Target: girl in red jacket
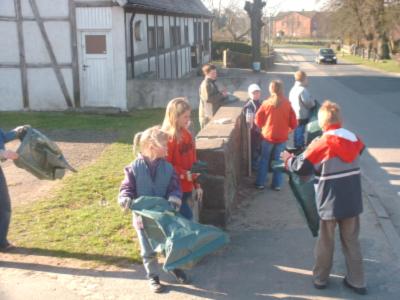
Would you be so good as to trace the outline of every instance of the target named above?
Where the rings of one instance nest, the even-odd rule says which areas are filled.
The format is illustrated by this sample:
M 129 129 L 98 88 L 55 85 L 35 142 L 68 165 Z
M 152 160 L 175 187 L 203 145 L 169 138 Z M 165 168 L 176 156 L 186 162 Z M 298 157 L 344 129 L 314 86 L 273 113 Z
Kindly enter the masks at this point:
M 194 217 L 189 202 L 191 199 L 193 190 L 196 189 L 196 199 L 201 201 L 203 192 L 199 184 L 194 181 L 198 175 L 197 173 L 191 173 L 192 164 L 197 160 L 194 140 L 188 128 L 190 124 L 191 114 L 191 108 L 188 102 L 185 98 L 174 98 L 167 105 L 165 117 L 163 122 L 162 129 L 164 131 L 169 135 L 167 160 L 172 164 L 180 179 L 181 187 L 183 193 L 182 202 L 180 209 L 180 213 L 185 217 L 190 220 Z
M 279 160 L 281 152 L 284 150 L 286 142 L 288 138 L 289 131 L 295 129 L 297 125 L 296 115 L 295 114 L 288 99 L 284 96 L 283 85 L 281 81 L 273 80 L 269 86 L 270 97 L 262 104 L 255 117 L 255 122 L 258 127 L 261 128 L 262 139 L 261 152 L 261 157 L 255 185 L 257 189 L 264 189 L 268 173 L 269 160 L 272 152 L 272 160 Z M 283 177 L 281 171 L 274 171 L 272 181 L 271 188 L 278 192 L 281 188 Z

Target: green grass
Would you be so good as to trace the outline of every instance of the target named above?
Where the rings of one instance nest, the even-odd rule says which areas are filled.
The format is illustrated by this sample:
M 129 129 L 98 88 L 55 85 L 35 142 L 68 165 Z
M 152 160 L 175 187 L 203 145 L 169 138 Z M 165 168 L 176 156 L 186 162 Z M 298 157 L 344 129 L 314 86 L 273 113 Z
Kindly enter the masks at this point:
M 286 43 L 284 44 L 276 43 L 272 45 L 274 46 L 272 47 L 277 48 L 297 48 L 314 49 L 318 49 L 322 47 L 322 46 L 317 45 L 301 44 L 294 44 Z
M 338 53 L 338 60 L 342 60 L 347 62 L 354 63 L 367 66 L 370 67 L 380 70 L 388 72 L 396 73 L 400 73 L 400 65 L 397 61 L 393 60 L 386 60 L 375 62 L 361 58 L 362 57 L 346 54 L 342 56 L 343 55 Z
M 164 113 L 164 109 L 141 110 L 122 116 L 107 116 L 64 113 L 0 113 L 1 126 L 10 128 L 19 124 L 30 124 L 35 128 L 68 129 L 77 129 L 98 131 L 115 130 L 119 133 L 119 140 L 108 147 L 95 163 L 82 169 L 77 173 L 66 177 L 54 191 L 47 197 L 25 205 L 16 207 L 13 212 L 12 223 L 10 229 L 10 240 L 29 253 L 60 257 L 68 257 L 105 263 L 140 262 L 139 248 L 135 239 L 135 234 L 131 224 L 131 215 L 122 213 L 116 201 L 119 186 L 123 176 L 123 167 L 133 160 L 131 148 L 132 136 L 138 131 L 161 122 Z M 197 113 L 193 111 L 193 118 L 197 117 Z

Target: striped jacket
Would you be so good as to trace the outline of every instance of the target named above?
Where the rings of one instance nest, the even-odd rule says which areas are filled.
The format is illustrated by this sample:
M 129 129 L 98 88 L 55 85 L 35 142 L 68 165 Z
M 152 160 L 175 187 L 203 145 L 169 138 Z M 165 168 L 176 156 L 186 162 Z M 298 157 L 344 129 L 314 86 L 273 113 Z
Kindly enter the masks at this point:
M 337 125 L 333 125 L 328 128 L 320 138 L 312 142 L 302 155 L 289 158 L 286 162 L 286 166 L 289 171 L 294 172 L 301 176 L 309 176 L 315 173 L 315 185 L 317 206 L 320 218 L 323 220 L 342 219 L 358 216 L 363 210 L 362 202 L 361 179 L 361 175 L 359 163 L 359 156 L 365 147 L 361 140 L 353 133 Z

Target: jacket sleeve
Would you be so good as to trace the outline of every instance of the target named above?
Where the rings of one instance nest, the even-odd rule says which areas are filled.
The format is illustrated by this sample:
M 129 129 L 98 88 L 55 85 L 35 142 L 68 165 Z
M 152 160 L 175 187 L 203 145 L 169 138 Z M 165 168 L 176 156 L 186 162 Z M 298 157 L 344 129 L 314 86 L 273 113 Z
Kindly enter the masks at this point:
M 255 116 L 255 124 L 260 128 L 262 128 L 265 124 L 267 119 L 267 115 L 266 111 L 265 106 L 262 105 L 258 111 L 257 112 Z
M 310 109 L 314 107 L 315 106 L 315 102 L 311 97 L 310 93 L 309 92 L 305 87 L 302 92 L 301 92 L 299 96 L 301 99 L 303 105 L 308 109 Z
M 206 102 L 213 103 L 220 103 L 224 97 L 222 93 L 213 85 L 209 83 L 205 83 L 204 86 L 204 92 L 206 96 L 206 98 L 205 96 Z
M 132 199 L 138 198 L 137 197 L 136 181 L 131 167 L 125 167 L 124 172 L 125 176 L 120 186 L 118 198 L 124 197 L 128 197 Z
M 182 193 L 179 179 L 176 172 L 174 170 L 167 190 L 166 198 L 167 200 L 170 196 L 174 196 L 180 198 L 178 199 L 182 199 Z
M 11 131 L 5 133 L 4 131 L 0 129 L 0 150 L 4 150 L 5 148 L 5 143 L 6 143 L 13 140 L 17 138 L 16 136 L 16 132 L 15 130 L 11 130 Z

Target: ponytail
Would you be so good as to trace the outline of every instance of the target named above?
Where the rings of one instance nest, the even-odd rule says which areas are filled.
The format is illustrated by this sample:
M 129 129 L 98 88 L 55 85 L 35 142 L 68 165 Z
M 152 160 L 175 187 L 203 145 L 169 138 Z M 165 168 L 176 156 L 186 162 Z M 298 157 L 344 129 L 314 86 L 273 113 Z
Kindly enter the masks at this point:
M 283 84 L 281 81 L 277 80 L 272 80 L 269 86 L 270 96 L 268 100 L 275 108 L 279 106 L 281 97 L 283 93 Z

